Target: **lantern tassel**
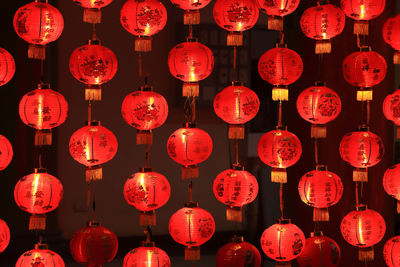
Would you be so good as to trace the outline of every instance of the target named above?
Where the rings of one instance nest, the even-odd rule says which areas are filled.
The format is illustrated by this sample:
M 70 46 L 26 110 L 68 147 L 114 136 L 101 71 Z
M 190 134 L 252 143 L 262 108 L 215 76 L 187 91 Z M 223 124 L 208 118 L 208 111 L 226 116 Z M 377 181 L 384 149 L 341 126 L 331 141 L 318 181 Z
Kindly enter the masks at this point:
M 241 32 L 229 32 L 227 35 L 227 46 L 243 46 L 243 33 Z
M 87 167 L 86 170 L 86 182 L 89 183 L 93 181 L 102 180 L 102 169 L 101 165 L 99 165 L 97 166 Z
M 240 207 L 227 207 L 226 212 L 226 217 L 227 221 L 242 222 L 242 208 Z
M 279 16 L 268 16 L 268 30 L 273 30 L 281 32 L 283 31 L 283 17 Z
M 150 37 L 136 37 L 135 42 L 135 46 L 134 50 L 137 52 L 148 52 L 152 51 L 152 38 Z
M 369 25 L 368 21 L 358 21 L 354 22 L 354 27 L 353 31 L 355 35 L 365 35 L 363 36 L 369 35 Z
M 328 208 L 314 208 L 313 211 L 313 221 L 315 222 L 319 222 L 323 221 L 325 222 L 329 221 L 329 213 Z
M 189 10 L 184 12 L 184 25 L 196 25 L 200 24 L 200 14 L 199 10 Z
M 357 101 L 361 102 L 368 101 L 372 101 L 373 99 L 373 93 L 372 89 L 360 88 L 361 89 L 357 90 L 357 97 L 356 95 Z
M 373 247 L 362 248 L 360 247 L 358 251 L 358 258 L 360 262 L 369 262 L 374 260 L 374 251 Z
M 394 54 L 393 59 L 393 63 L 397 65 L 398 64 L 400 64 L 400 52 L 398 51 L 397 50 Z
M 280 262 L 277 261 L 275 266 L 278 267 L 290 267 L 292 266 L 290 261 Z
M 83 18 L 83 22 L 94 24 L 98 24 L 101 23 L 102 19 L 102 14 L 100 9 L 90 8 L 86 8 L 84 9 Z
M 400 201 L 397 201 L 397 214 L 400 214 Z
M 272 100 L 275 101 L 287 101 L 289 100 L 288 93 L 288 88 L 286 87 L 278 86 L 274 86 L 272 90 Z
M 400 128 L 399 125 L 396 129 L 396 140 L 400 140 Z
M 36 131 L 35 136 L 35 146 L 51 145 L 52 143 L 52 134 L 51 129 L 47 130 L 40 130 Z
M 46 228 L 46 217 L 43 215 L 33 215 L 30 217 L 29 226 L 29 230 L 45 230 Z
M 275 183 L 287 183 L 287 174 L 285 169 L 273 168 L 271 172 L 271 181 Z
M 316 42 L 315 53 L 316 54 L 330 54 L 331 52 L 331 42 L 328 38 L 327 40 L 319 40 Z
M 357 168 L 353 170 L 353 181 L 356 182 L 368 182 L 368 173 L 367 169 L 366 169 Z
M 155 226 L 156 224 L 156 214 L 154 210 L 151 211 L 143 212 L 140 213 L 140 218 L 139 218 L 141 227 L 142 226 Z
M 136 144 L 139 145 L 151 145 L 153 142 L 153 135 L 151 131 L 138 130 L 136 136 Z
M 85 89 L 85 100 L 88 101 L 101 101 L 102 97 L 102 93 L 101 86 L 99 85 L 88 85 Z
M 232 140 L 239 139 L 244 139 L 245 133 L 245 128 L 243 124 L 238 124 L 240 125 L 234 124 L 230 124 L 229 126 L 228 135 L 228 139 Z
M 312 124 L 311 127 L 311 138 L 319 139 L 328 137 L 327 136 L 327 130 L 326 125 L 322 125 Z
M 40 45 L 31 44 L 28 48 L 28 58 L 32 59 L 45 60 L 46 56 L 46 50 L 44 45 Z
M 199 169 L 197 165 L 192 165 L 190 166 L 182 166 L 182 180 L 192 179 L 194 178 L 198 178 L 199 176 Z
M 198 97 L 199 95 L 199 84 L 196 82 L 186 82 L 183 84 L 182 91 L 182 96 L 185 97 Z
M 196 247 L 192 246 L 194 247 L 185 247 L 185 261 L 196 261 L 200 260 L 200 247 Z

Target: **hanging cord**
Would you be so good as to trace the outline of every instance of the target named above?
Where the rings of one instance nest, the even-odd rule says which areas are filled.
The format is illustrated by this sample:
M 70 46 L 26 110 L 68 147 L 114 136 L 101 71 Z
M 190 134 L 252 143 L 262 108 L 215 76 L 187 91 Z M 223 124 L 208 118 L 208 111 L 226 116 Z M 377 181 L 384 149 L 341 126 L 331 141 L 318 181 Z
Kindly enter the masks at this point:
M 45 79 L 44 68 L 44 60 L 40 60 L 40 77 L 41 83 L 45 83 Z
M 319 222 L 318 221 L 314 221 L 314 232 L 318 232 L 320 228 L 319 226 Z
M 43 158 L 42 153 L 42 148 L 40 145 L 38 148 L 38 154 L 39 152 L 38 158 L 38 162 L 40 170 L 41 169 L 43 168 L 42 161 L 42 156 Z
M 191 24 L 190 23 L 188 29 L 189 31 L 188 38 L 191 39 L 193 38 L 193 25 Z
M 357 46 L 357 48 L 361 48 L 362 46 L 360 38 L 360 36 L 358 33 L 356 36 Z
M 91 182 L 91 186 L 92 198 L 93 199 L 92 202 L 92 215 L 93 221 L 96 217 L 96 206 L 95 191 L 95 182 Z
M 92 25 L 92 40 L 98 40 L 98 38 L 96 32 L 96 25 L 94 22 Z
M 366 113 L 367 113 L 366 116 L 366 123 L 368 127 L 370 124 L 370 101 L 366 101 L 366 110 L 367 108 Z
M 317 73 L 318 81 L 323 81 L 322 72 L 323 74 L 322 70 L 324 58 L 323 59 L 323 54 L 318 54 L 318 66 L 317 71 L 318 69 Z
M 358 185 L 359 187 L 358 183 L 360 182 L 355 182 L 355 192 L 356 206 L 359 206 L 359 195 L 358 190 L 359 192 Z
M 189 198 L 189 202 L 193 202 L 193 182 L 191 179 L 190 182 L 188 186 Z
M 236 46 L 234 46 L 233 49 L 233 77 L 232 77 L 235 81 L 239 79 L 239 78 L 238 75 L 239 77 L 237 66 L 237 51 L 238 47 Z
M 319 151 L 318 146 L 318 138 L 314 138 L 314 147 L 315 163 L 317 165 L 319 165 L 319 160 L 318 149 Z
M 284 219 L 284 208 L 283 193 L 283 183 L 280 183 L 280 205 L 281 219 Z
M 239 165 L 240 164 L 239 161 L 239 141 L 240 140 L 236 139 L 234 141 L 234 157 L 235 161 L 234 163 L 235 165 Z
M 143 73 L 142 57 L 142 53 L 139 52 L 138 55 L 138 76 L 141 77 L 142 77 Z
M 93 103 L 90 99 L 88 102 L 88 122 L 89 124 L 92 120 L 92 107 Z
M 150 226 L 146 226 L 144 229 L 144 234 L 146 238 L 146 241 L 144 241 L 148 243 L 151 242 L 152 232 L 152 231 Z
M 279 32 L 280 36 L 280 40 L 279 43 L 280 45 L 284 45 L 285 44 L 284 40 L 285 36 L 283 31 L 281 31 Z
M 283 104 L 281 100 L 279 101 L 278 114 L 278 126 L 281 127 L 282 125 L 283 108 Z
M 146 144 L 145 160 L 145 168 L 149 168 L 150 166 L 150 162 L 151 150 L 150 152 L 151 148 L 151 144 Z
M 361 203 L 365 203 L 364 198 L 364 182 L 360 182 L 360 201 Z
M 195 123 L 196 119 L 196 98 L 193 96 L 188 96 L 185 101 L 184 106 L 185 122 L 188 122 Z

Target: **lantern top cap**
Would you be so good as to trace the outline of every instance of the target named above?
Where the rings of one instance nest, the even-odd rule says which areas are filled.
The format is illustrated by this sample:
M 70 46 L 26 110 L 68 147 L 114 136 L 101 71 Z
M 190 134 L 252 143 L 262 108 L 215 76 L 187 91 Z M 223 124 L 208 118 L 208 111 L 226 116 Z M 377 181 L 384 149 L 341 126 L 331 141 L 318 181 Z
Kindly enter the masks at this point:
M 232 237 L 232 242 L 235 243 L 240 243 L 244 242 L 244 240 L 243 236 L 236 236 L 236 235 Z
M 186 42 L 192 43 L 193 42 L 198 42 L 198 38 L 196 37 L 186 37 Z
M 241 81 L 232 81 L 232 86 L 242 86 L 245 84 Z
M 327 171 L 328 169 L 326 165 L 316 165 L 316 170 L 319 171 Z
M 372 51 L 371 47 L 369 46 L 361 46 L 360 48 L 360 52 L 368 52 Z
M 46 244 L 39 243 L 35 244 L 34 248 L 38 250 L 46 250 L 48 249 L 48 245 Z
M 153 242 L 147 241 L 143 241 L 142 243 L 142 247 L 155 247 L 155 243 Z
M 277 125 L 276 128 L 276 130 L 283 130 L 287 131 L 287 126 L 281 125 Z
M 93 220 L 87 222 L 87 226 L 92 227 L 97 227 L 101 226 L 101 222 Z
M 90 39 L 92 40 L 87 40 L 87 44 L 90 45 L 101 45 L 101 40 L 97 39 Z
M 153 170 L 153 168 L 149 167 L 141 167 L 140 169 L 139 167 L 139 172 L 146 173 L 154 171 Z
M 275 44 L 275 48 L 287 48 L 287 44 L 285 43 L 278 42 Z
M 326 82 L 322 81 L 316 81 L 314 84 L 314 86 L 321 87 L 322 86 L 326 86 Z
M 360 204 L 356 206 L 356 211 L 364 211 L 368 209 L 368 208 L 366 204 Z
M 357 131 L 369 131 L 369 126 L 365 124 L 362 124 L 358 126 Z
M 329 0 L 319 0 L 321 1 L 317 1 L 317 6 L 319 6 L 329 4 Z
M 187 208 L 199 208 L 199 206 L 198 202 L 188 202 L 183 205 Z
M 47 173 L 47 169 L 45 168 L 35 168 L 34 171 L 35 174 L 42 173 Z
M 50 84 L 48 83 L 40 83 L 39 85 L 38 83 L 37 89 L 51 89 Z
M 140 92 L 141 91 L 153 91 L 153 87 L 151 85 L 145 84 L 139 87 Z
M 278 224 L 291 224 L 291 220 L 289 219 L 282 218 L 278 219 Z
M 236 170 L 243 171 L 245 170 L 244 166 L 243 166 L 239 163 L 235 163 L 231 165 L 231 169 Z
M 187 122 L 183 124 L 183 127 L 186 128 L 196 128 L 196 124 L 193 122 Z
M 88 124 L 86 125 L 91 126 L 100 126 L 101 125 L 100 121 L 93 120 L 86 123 Z
M 323 232 L 321 231 L 314 231 L 316 232 L 311 232 L 310 235 L 312 237 L 316 237 L 323 236 Z

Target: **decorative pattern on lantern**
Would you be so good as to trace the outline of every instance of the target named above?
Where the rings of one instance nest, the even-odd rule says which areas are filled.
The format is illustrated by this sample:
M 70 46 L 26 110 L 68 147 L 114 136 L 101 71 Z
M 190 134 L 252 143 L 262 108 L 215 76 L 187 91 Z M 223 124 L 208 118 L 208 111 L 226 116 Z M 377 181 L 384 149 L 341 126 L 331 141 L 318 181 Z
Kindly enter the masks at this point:
M 211 1 L 212 0 L 171 0 L 171 3 L 175 5 L 177 7 L 181 9 L 185 10 L 184 15 L 184 24 L 187 25 L 195 25 L 200 23 L 200 14 L 199 9 L 203 8 L 208 5 Z
M 272 167 L 271 176 L 271 181 L 277 183 L 286 183 L 287 179 L 286 168 L 287 168 L 295 164 L 299 160 L 302 153 L 302 148 L 301 143 L 297 136 L 290 132 L 286 130 L 278 128 L 279 129 L 265 133 L 260 139 L 257 146 L 257 152 L 260 159 L 266 164 Z
M 102 46 L 100 40 L 89 40 L 87 45 L 76 48 L 71 55 L 69 63 L 69 67 L 72 75 L 79 81 L 86 84 L 85 93 L 85 100 L 90 101 L 101 101 L 101 85 L 111 80 L 116 74 L 118 66 L 118 62 L 116 56 L 109 48 Z
M 13 77 L 15 73 L 16 65 L 15 67 L 15 62 L 13 56 L 6 50 L 2 48 L 0 48 L 0 86 L 2 86 L 8 83 Z
M 1 171 L 7 168 L 11 161 L 13 157 L 13 149 L 11 144 L 7 138 L 5 136 L 1 135 L 0 136 L 0 171 Z
M 384 218 L 377 212 L 373 210 L 368 209 L 366 205 L 358 205 L 355 211 L 352 211 L 345 216 L 342 220 L 340 228 L 343 238 L 351 245 L 359 247 L 359 261 L 365 262 L 366 261 L 372 261 L 374 258 L 373 246 L 379 242 L 380 242 L 384 235 L 386 230 L 386 226 Z
M 187 123 L 184 127 L 177 130 L 169 137 L 167 144 L 167 150 L 170 157 L 172 159 L 176 162 L 182 165 L 182 179 L 186 179 L 197 178 L 199 175 L 198 164 L 208 159 L 211 154 L 213 147 L 213 143 L 211 138 L 208 133 L 200 129 L 196 128 L 194 124 Z
M 400 89 L 399 89 L 394 92 L 386 97 L 383 103 L 383 112 L 386 119 L 391 120 L 395 125 L 400 126 Z M 397 139 L 400 139 L 400 130 L 398 126 L 397 129 Z
M 318 267 L 322 266 L 327 267 L 336 267 L 340 262 L 341 256 L 341 252 L 339 247 L 337 243 L 332 239 L 328 237 L 324 236 L 322 232 L 313 232 L 310 237 L 306 239 L 305 246 L 303 251 L 300 256 L 296 258 L 297 262 L 300 267 Z
M 247 267 L 245 266 L 260 267 L 261 265 L 261 256 L 257 248 L 253 246 L 253 245 L 249 243 L 244 241 L 243 237 L 239 236 L 234 236 L 231 241 L 219 249 L 216 256 L 216 267 L 233 267 L 231 266 L 239 267 Z
M 176 242 L 185 246 L 185 260 L 195 261 L 200 259 L 200 246 L 208 241 L 213 235 L 215 231 L 215 223 L 211 214 L 207 211 L 198 207 L 198 203 L 191 202 L 184 205 L 186 206 L 174 213 L 170 219 L 169 224 L 169 233 Z
M 44 214 L 53 211 L 58 207 L 63 195 L 63 187 L 60 181 L 55 177 L 47 173 L 47 169 L 35 169 L 34 173 L 28 175 L 21 178 L 16 185 L 14 191 L 14 198 L 16 203 L 20 209 L 31 214 L 29 225 L 29 230 L 44 230 L 46 226 L 46 223 Z
M 297 99 L 297 105 L 296 103 L 297 110 L 300 116 L 305 120 L 312 123 L 311 130 L 311 138 L 326 138 L 326 128 L 325 124 L 332 121 L 337 118 L 341 111 L 341 101 L 339 96 L 336 92 L 329 88 L 325 86 L 325 84 L 317 82 L 314 86 L 308 88 L 301 92 Z
M 311 7 L 305 10 L 301 17 L 300 22 L 301 29 L 306 36 L 316 40 L 316 44 L 315 51 L 316 54 L 327 54 L 331 53 L 331 43 L 330 39 L 338 35 L 343 31 L 345 24 L 345 16 L 342 10 L 338 7 L 334 5 L 330 4 L 326 4 L 326 1 L 318 1 L 317 6 Z
M 62 259 L 58 254 L 48 249 L 48 245 L 39 243 L 35 245 L 35 248 L 26 252 L 20 256 L 15 266 L 34 266 L 55 267 L 65 267 L 64 261 Z
M 240 82 L 233 82 L 232 85 L 225 88 L 215 96 L 213 104 L 215 113 L 224 121 L 229 124 L 229 129 L 228 133 L 229 139 L 244 139 L 245 132 L 244 123 L 245 123 L 253 119 L 257 114 L 259 110 L 260 104 L 259 98 L 255 92 L 245 86 Z
M 75 261 L 83 265 L 88 266 L 102 266 L 103 264 L 111 262 L 115 257 L 118 250 L 118 240 L 116 236 L 113 232 L 106 228 L 102 226 L 100 222 L 90 221 L 87 226 L 77 231 L 72 237 L 70 243 L 70 250 L 71 254 Z
M 398 267 L 400 266 L 400 262 L 398 260 L 398 256 L 400 252 L 400 236 L 395 236 L 387 241 L 384 246 L 383 251 L 383 256 L 386 264 L 390 267 Z
M 383 186 L 386 193 L 397 200 L 397 213 L 400 213 L 400 164 L 396 164 L 396 165 L 390 167 L 385 171 L 383 179 Z
M 8 246 L 10 241 L 10 231 L 8 226 L 6 222 L 0 219 L 0 253 L 4 251 Z
M 31 58 L 43 60 L 45 59 L 45 45 L 58 39 L 63 31 L 64 25 L 63 17 L 59 10 L 47 3 L 35 2 L 27 4 L 18 9 L 13 19 L 14 28 L 18 36 L 30 44 L 28 51 L 28 58 Z
M 217 0 L 213 8 L 213 16 L 216 24 L 227 31 L 228 31 L 227 38 L 227 46 L 243 46 L 243 31 L 247 30 L 253 27 L 257 21 L 259 16 L 259 8 L 255 0 Z
M 300 228 L 293 224 L 291 222 L 289 219 L 280 219 L 277 224 L 272 225 L 263 232 L 261 239 L 261 245 L 262 249 L 267 256 L 274 260 L 278 262 L 288 262 L 296 258 L 303 252 L 305 243 L 305 238 L 304 234 Z
M 394 54 L 393 60 L 394 64 L 400 64 L 400 15 L 396 16 L 388 19 L 385 23 L 382 30 L 383 36 L 384 41 L 389 44 L 391 47 L 397 51 Z
M 214 67 L 214 56 L 211 50 L 206 46 L 198 42 L 197 39 L 190 39 L 188 38 L 186 42 L 181 43 L 172 48 L 168 56 L 168 64 L 170 72 L 174 77 L 183 81 L 184 82 L 183 89 L 183 96 L 187 97 L 190 96 L 199 96 L 199 88 L 198 81 L 205 79 L 210 75 Z
M 144 1 L 136 0 L 127 0 L 123 6 L 120 13 L 120 21 L 122 25 L 127 31 L 136 36 L 135 43 L 135 51 L 140 52 L 147 52 L 151 51 L 151 37 L 162 30 L 165 26 L 167 21 L 167 11 L 163 4 L 157 0 L 148 0 Z
M 126 96 L 122 104 L 121 111 L 122 116 L 128 124 L 138 129 L 136 140 L 136 144 L 152 144 L 152 130 L 162 125 L 168 117 L 168 104 L 165 98 L 161 95 L 153 91 L 151 86 L 146 85 L 140 87 L 140 90 L 131 93 Z
M 292 13 L 296 10 L 301 0 L 273 0 L 269 1 L 261 0 L 257 0 L 259 6 L 261 10 L 268 15 L 268 30 L 274 30 L 282 32 L 283 30 L 283 17 Z
M 108 5 L 113 1 L 111 0 L 73 0 L 74 2 L 75 3 L 85 8 L 84 10 L 83 17 L 83 21 L 89 23 L 96 24 L 101 23 L 102 19 L 102 15 L 100 9 Z
M 35 140 L 35 146 L 52 145 L 52 134 L 51 129 L 56 127 L 64 123 L 67 117 L 68 109 L 68 104 L 63 96 L 59 93 L 51 89 L 49 84 L 38 84 L 38 88 L 24 95 L 19 104 L 19 115 L 24 124 L 25 124 L 36 129 Z
M 70 153 L 73 158 L 80 163 L 86 166 L 86 182 L 89 182 L 102 179 L 102 167 L 101 165 L 111 160 L 115 155 L 117 151 L 118 145 L 117 139 L 113 133 L 105 127 L 101 126 L 99 121 L 91 121 L 88 126 L 86 126 L 80 129 L 73 134 L 70 139 L 69 146 Z
M 166 252 L 159 248 L 155 246 L 153 242 L 143 242 L 142 246 L 134 249 L 129 252 L 124 258 L 123 267 L 129 267 L 133 266 L 144 267 L 170 267 L 171 265 L 170 259 Z

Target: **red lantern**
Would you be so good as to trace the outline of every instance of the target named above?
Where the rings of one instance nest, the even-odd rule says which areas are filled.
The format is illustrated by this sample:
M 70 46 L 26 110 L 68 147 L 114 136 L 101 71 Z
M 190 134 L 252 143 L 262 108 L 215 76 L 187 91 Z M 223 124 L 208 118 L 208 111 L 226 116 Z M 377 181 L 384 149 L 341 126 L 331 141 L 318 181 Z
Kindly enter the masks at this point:
M 340 249 L 337 243 L 332 239 L 323 235 L 322 232 L 315 232 L 311 233 L 311 237 L 306 239 L 304 250 L 300 256 L 296 258 L 297 262 L 300 267 L 318 267 L 322 266 L 327 267 L 334 267 L 338 266 L 341 258 L 341 254 Z
M 30 266 L 35 267 L 65 267 L 64 261 L 62 259 L 58 254 L 48 249 L 48 245 L 39 243 L 35 245 L 35 248 L 26 252 L 20 256 L 16 264 L 16 266 L 26 267 Z
M 11 161 L 13 157 L 13 149 L 11 144 L 7 138 L 2 135 L 0 135 L 0 171 L 1 171 L 7 168 Z
M 317 83 L 313 86 L 308 88 L 301 92 L 297 99 L 297 105 L 296 103 L 297 110 L 300 116 L 305 120 L 312 123 L 311 130 L 311 138 L 326 138 L 326 128 L 325 124 L 337 118 L 340 113 L 341 109 L 341 101 L 339 96 L 336 92 L 331 89 L 327 87 L 322 83 Z
M 174 77 L 183 81 L 184 82 L 183 89 L 183 96 L 199 96 L 199 88 L 198 81 L 205 79 L 210 75 L 214 67 L 214 57 L 212 51 L 206 46 L 198 42 L 197 39 L 187 39 L 187 41 L 179 44 L 172 48 L 168 56 L 168 64 L 170 72 Z
M 208 159 L 211 154 L 213 146 L 212 140 L 208 133 L 200 129 L 196 128 L 194 124 L 188 123 L 184 127 L 177 130 L 169 137 L 167 144 L 167 150 L 170 157 L 172 159 L 177 163 L 182 165 L 182 179 L 186 179 L 197 178 L 199 174 L 198 168 L 197 164 L 198 164 Z
M 10 241 L 10 231 L 8 226 L 6 222 L 0 219 L 0 253 L 4 251 L 8 246 Z
M 383 254 L 385 262 L 389 267 L 400 267 L 399 255 L 400 251 L 400 236 L 395 236 L 387 241 L 384 246 L 383 250 Z
M 83 17 L 83 21 L 85 22 L 94 24 L 101 23 L 102 16 L 101 11 L 100 9 L 108 5 L 113 1 L 111 0 L 73 0 L 75 3 L 85 8 L 84 10 Z
M 257 146 L 257 152 L 260 159 L 266 164 L 272 167 L 271 178 L 271 182 L 282 183 L 287 183 L 287 178 L 286 171 L 285 169 L 295 164 L 299 160 L 302 153 L 302 148 L 301 143 L 297 136 L 290 132 L 286 130 L 277 128 L 279 129 L 265 133 L 260 139 Z
M 81 264 L 89 267 L 96 266 L 102 266 L 103 264 L 111 262 L 115 257 L 118 250 L 118 240 L 116 236 L 113 232 L 106 228 L 102 226 L 100 222 L 90 221 L 87 226 L 77 231 L 72 237 L 70 243 L 70 250 L 71 254 L 75 261 Z
M 257 0 L 258 4 L 263 12 L 265 12 L 268 16 L 268 29 L 270 30 L 283 31 L 283 17 L 292 13 L 296 10 L 301 0 L 275 0 L 269 1 L 261 0 Z
M 244 170 L 244 168 L 240 166 L 234 165 L 230 170 L 226 170 L 219 174 L 214 181 L 213 186 L 213 191 L 215 196 L 219 201 L 227 206 L 227 211 L 226 216 L 228 221 L 233 221 L 242 222 L 242 206 L 246 205 L 254 201 L 257 196 L 258 192 L 258 183 L 256 178 L 250 173 Z
M 185 246 L 185 260 L 190 260 L 194 261 L 200 259 L 200 246 L 208 241 L 213 235 L 215 231 L 215 223 L 211 214 L 207 211 L 198 207 L 198 203 L 185 203 L 185 207 L 174 213 L 170 219 L 169 224 L 169 233 L 176 242 Z
M 60 181 L 55 177 L 47 173 L 47 169 L 35 169 L 34 173 L 28 175 L 21 178 L 16 185 L 14 191 L 14 199 L 19 208 L 31 214 L 29 226 L 29 230 L 44 230 L 46 225 L 45 222 L 45 218 L 44 214 L 53 211 L 58 207 L 63 195 L 63 187 Z
M 229 134 L 228 132 L 229 139 L 244 139 L 244 124 L 254 118 L 258 113 L 260 105 L 259 99 L 256 93 L 250 89 L 246 87 L 240 82 L 233 82 L 232 85 L 225 88 L 215 96 L 213 104 L 216 115 L 229 124 Z
M 91 121 L 88 125 L 80 129 L 73 134 L 70 139 L 69 146 L 70 153 L 73 158 L 80 163 L 86 166 L 86 181 L 89 182 L 95 180 L 102 180 L 102 167 L 101 165 L 111 160 L 115 155 L 117 151 L 118 145 L 117 139 L 113 133 L 105 127 L 101 126 L 99 121 Z
M 16 67 L 15 66 L 15 62 L 13 56 L 6 50 L 2 48 L 0 48 L 0 86 L 2 86 L 8 83 L 13 77 L 14 76 Z
M 171 0 L 172 5 L 173 4 L 179 8 L 185 10 L 184 17 L 184 24 L 186 25 L 190 25 L 199 24 L 200 22 L 200 14 L 199 9 L 203 8 L 208 5 L 211 1 L 212 0 Z
M 159 173 L 153 172 L 151 168 L 142 168 L 139 172 L 130 176 L 126 182 L 123 189 L 125 201 L 130 205 L 141 211 L 140 220 L 140 225 L 155 225 L 156 223 L 155 210 L 163 206 L 168 202 L 170 195 L 170 185 L 166 177 Z
M 51 129 L 56 127 L 64 123 L 67 117 L 68 109 L 68 104 L 63 96 L 59 93 L 51 89 L 49 84 L 42 84 L 38 84 L 38 88 L 24 95 L 19 104 L 19 114 L 22 121 L 27 125 L 36 129 L 35 142 L 35 146 L 48 145 L 52 145 L 52 136 Z
M 359 247 L 359 261 L 365 262 L 366 261 L 372 261 L 374 257 L 373 246 L 379 242 L 380 242 L 384 235 L 386 230 L 386 226 L 384 218 L 377 212 L 373 210 L 369 209 L 364 205 L 358 205 L 356 210 L 349 213 L 343 218 L 340 227 L 343 238 L 351 245 Z
M 385 0 L 365 0 L 361 1 L 357 0 L 341 0 L 341 7 L 345 15 L 355 20 L 354 27 L 354 34 L 361 35 L 368 35 L 369 31 L 368 26 L 368 21 L 377 17 L 384 11 L 385 5 Z
M 99 40 L 89 40 L 87 45 L 76 48 L 71 55 L 69 63 L 69 67 L 72 75 L 79 81 L 86 84 L 85 95 L 85 100 L 89 101 L 90 100 L 101 101 L 101 85 L 111 80 L 115 75 L 117 71 L 118 65 L 117 59 L 114 53 L 109 48 L 102 46 Z
M 314 207 L 314 221 L 329 221 L 328 207 L 332 206 L 338 203 L 342 196 L 343 192 L 343 185 L 340 177 L 333 173 L 327 170 L 327 167 L 322 165 L 318 165 L 315 170 L 306 173 L 300 180 L 298 187 L 300 197 L 304 203 L 310 206 Z
M 238 267 L 244 267 L 248 266 L 255 267 L 261 267 L 261 257 L 258 249 L 251 244 L 244 241 L 243 237 L 236 236 L 233 237 L 231 242 L 228 243 L 219 249 L 216 256 L 216 267 L 231 267 L 233 266 Z
M 45 60 L 45 45 L 58 39 L 63 31 L 64 25 L 63 17 L 59 10 L 49 4 L 36 1 L 23 6 L 17 10 L 13 20 L 14 28 L 19 37 L 26 41 L 30 44 L 28 51 L 28 57 L 31 58 Z
M 343 31 L 345 24 L 345 16 L 343 12 L 340 8 L 336 6 L 331 4 L 327 4 L 323 1 L 318 1 L 316 6 L 309 8 L 305 10 L 301 17 L 300 22 L 301 29 L 306 36 L 313 39 L 317 40 L 315 51 L 316 54 L 327 54 L 331 53 L 331 43 L 330 39 L 338 35 Z
M 146 85 L 140 87 L 140 90 L 131 93 L 126 96 L 122 104 L 121 111 L 124 120 L 130 125 L 138 129 L 136 140 L 137 144 L 152 144 L 152 130 L 159 127 L 164 123 L 168 116 L 168 104 L 163 96 L 153 91 L 151 86 Z
M 383 112 L 386 119 L 391 120 L 395 125 L 400 126 L 400 88 L 393 93 L 388 95 L 385 99 L 383 103 Z M 400 134 L 399 129 L 398 128 L 397 135 L 398 140 L 400 136 Z
M 262 249 L 267 256 L 278 262 L 288 262 L 296 258 L 303 252 L 305 243 L 305 238 L 304 234 L 300 228 L 293 224 L 291 222 L 289 219 L 280 219 L 277 224 L 272 225 L 263 232 L 261 239 L 261 245 Z
M 383 179 L 383 186 L 386 193 L 397 200 L 397 213 L 400 213 L 400 164 L 395 164 L 397 165 L 392 166 L 386 170 Z
M 129 252 L 124 258 L 123 267 L 129 267 L 133 266 L 142 267 L 170 267 L 171 265 L 170 259 L 166 252 L 162 250 L 157 247 L 155 247 L 154 242 L 143 242 L 142 246 L 134 249 Z
M 293 50 L 283 47 L 278 47 L 270 49 L 261 56 L 258 63 L 258 71 L 262 79 L 273 85 L 272 98 L 275 101 L 288 101 L 288 91 L 287 86 L 293 83 L 298 80 L 301 75 L 303 71 L 303 63 L 301 57 Z
M 151 51 L 151 36 L 161 31 L 165 27 L 167 20 L 167 12 L 163 4 L 157 0 L 147 0 L 143 1 L 137 0 L 128 0 L 123 6 L 120 13 L 120 21 L 122 25 L 127 31 L 136 36 L 135 45 L 135 51 L 140 52 L 147 52 Z
M 400 51 L 399 53 L 400 47 L 400 15 L 396 16 L 388 19 L 385 23 L 382 30 L 383 36 L 384 41 L 394 48 L 396 51 L 394 54 L 393 60 L 394 64 L 400 64 Z
M 227 40 L 227 46 L 243 46 L 243 31 L 247 30 L 253 27 L 257 21 L 259 16 L 259 9 L 257 4 L 255 0 L 217 0 L 213 8 L 213 16 L 216 24 L 227 31 L 228 31 Z

